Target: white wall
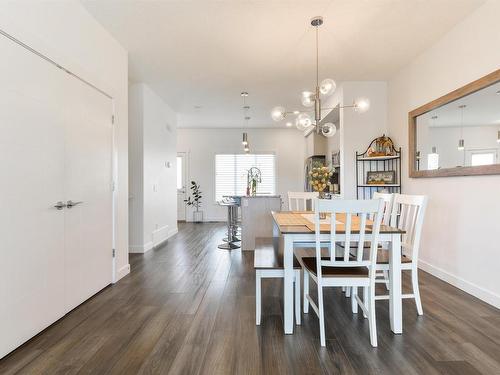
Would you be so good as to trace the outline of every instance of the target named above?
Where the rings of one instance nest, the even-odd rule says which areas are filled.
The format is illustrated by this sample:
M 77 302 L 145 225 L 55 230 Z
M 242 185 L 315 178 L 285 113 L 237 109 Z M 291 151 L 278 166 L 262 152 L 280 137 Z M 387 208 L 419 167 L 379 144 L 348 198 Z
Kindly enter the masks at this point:
M 392 78 L 388 83 L 389 123 L 390 134 L 404 147 L 403 174 L 404 192 L 429 195 L 429 205 L 424 226 L 420 257 L 420 266 L 435 275 L 500 308 L 500 275 L 498 271 L 500 242 L 499 218 L 500 208 L 500 176 L 455 177 L 422 179 L 409 179 L 407 170 L 408 132 L 408 112 L 430 101 L 500 68 L 500 29 L 497 24 L 500 11 L 500 1 L 489 1 L 461 22 L 440 40 Z
M 286 202 L 286 195 L 288 191 L 303 191 L 303 172 L 305 156 L 305 142 L 303 134 L 295 129 L 177 129 L 178 140 L 177 147 L 179 152 L 187 152 L 189 161 L 188 172 L 189 180 L 194 180 L 200 183 L 204 197 L 202 209 L 205 213 L 205 221 L 226 221 L 227 209 L 215 205 L 215 153 L 243 153 L 241 142 L 243 131 L 247 132 L 250 145 L 252 152 L 272 152 L 276 153 L 277 192 Z M 189 210 L 186 216 L 187 220 L 192 220 L 192 215 Z
M 146 84 L 135 84 L 130 87 L 129 105 L 130 137 L 129 143 L 130 157 L 130 252 L 146 252 L 164 241 L 177 232 L 176 154 L 176 114 Z
M 325 107 L 334 107 L 339 103 L 344 106 L 352 105 L 353 101 L 361 96 L 370 99 L 370 109 L 364 113 L 359 113 L 350 108 L 341 109 L 339 114 L 340 120 L 340 129 L 337 130 L 338 134 L 328 140 L 328 159 L 330 159 L 332 151 L 341 150 L 341 172 L 340 176 L 342 196 L 346 199 L 356 199 L 356 163 L 355 153 L 364 151 L 373 139 L 385 133 L 387 136 L 387 83 L 379 81 L 347 81 L 340 84 L 335 95 L 325 102 Z
M 127 89 L 128 65 L 127 53 L 99 23 L 76 1 L 69 0 L 64 2 L 51 2 L 49 7 L 46 2 L 34 1 L 13 1 L 0 3 L 0 28 L 57 62 L 61 65 L 107 92 L 114 98 L 115 114 L 115 142 L 118 159 L 116 184 L 117 190 L 116 223 L 116 281 L 129 272 L 128 257 L 128 131 Z

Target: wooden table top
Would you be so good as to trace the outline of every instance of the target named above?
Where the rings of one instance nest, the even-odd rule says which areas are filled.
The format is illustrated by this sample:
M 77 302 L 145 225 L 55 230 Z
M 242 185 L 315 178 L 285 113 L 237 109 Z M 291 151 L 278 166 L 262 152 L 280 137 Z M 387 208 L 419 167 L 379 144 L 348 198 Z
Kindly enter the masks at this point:
M 282 234 L 310 234 L 315 232 L 315 228 L 313 223 L 303 216 L 303 214 L 312 214 L 315 212 L 309 211 L 272 211 L 272 216 L 279 229 Z M 341 234 L 345 233 L 345 214 L 337 214 L 336 219 L 337 223 L 336 228 L 336 233 Z M 393 234 L 397 233 L 404 234 L 405 231 L 392 227 L 381 224 L 380 233 L 387 234 Z M 359 233 L 360 217 L 353 215 L 351 220 L 351 233 Z M 330 233 L 330 223 L 326 224 L 321 224 L 321 233 Z M 370 234 L 373 222 L 367 219 L 366 232 Z

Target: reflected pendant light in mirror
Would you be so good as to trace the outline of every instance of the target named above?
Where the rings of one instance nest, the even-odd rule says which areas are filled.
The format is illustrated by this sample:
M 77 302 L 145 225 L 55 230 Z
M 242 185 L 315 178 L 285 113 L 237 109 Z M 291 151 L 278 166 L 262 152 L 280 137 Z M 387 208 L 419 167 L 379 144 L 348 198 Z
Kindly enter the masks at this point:
M 458 150 L 462 151 L 463 149 L 464 151 L 465 147 L 463 136 L 463 113 L 466 106 L 465 104 L 461 105 L 459 107 L 461 111 L 461 117 L 460 138 L 458 142 Z

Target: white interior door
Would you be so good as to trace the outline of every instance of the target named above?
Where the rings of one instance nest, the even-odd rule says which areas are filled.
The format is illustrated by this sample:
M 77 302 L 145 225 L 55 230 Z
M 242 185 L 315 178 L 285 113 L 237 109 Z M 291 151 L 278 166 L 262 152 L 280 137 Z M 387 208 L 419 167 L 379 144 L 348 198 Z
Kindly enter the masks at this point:
M 177 219 L 179 221 L 186 221 L 186 205 L 184 201 L 187 197 L 187 158 L 185 152 L 181 152 L 177 154 L 177 209 L 178 210 Z
M 112 240 L 111 161 L 112 155 L 111 100 L 63 71 L 4 37 L 0 37 L 0 192 L 0 358 L 57 320 L 70 310 L 111 282 L 112 270 Z M 71 208 L 55 209 L 54 204 L 70 200 L 84 202 Z
M 68 75 L 5 38 L 0 36 L 0 154 L 0 239 L 0 358 L 65 314 L 64 285 L 64 211 L 53 207 L 57 201 L 64 201 L 63 181 L 64 177 L 64 135 L 65 117 L 61 100 Z
M 112 273 L 112 129 L 111 117 L 112 108 L 110 99 L 78 80 L 74 79 L 68 85 L 68 95 L 80 98 L 67 104 L 67 118 L 65 130 L 65 199 L 68 206 L 65 210 L 66 305 L 69 311 L 111 283 Z M 69 200 L 75 204 L 72 208 Z

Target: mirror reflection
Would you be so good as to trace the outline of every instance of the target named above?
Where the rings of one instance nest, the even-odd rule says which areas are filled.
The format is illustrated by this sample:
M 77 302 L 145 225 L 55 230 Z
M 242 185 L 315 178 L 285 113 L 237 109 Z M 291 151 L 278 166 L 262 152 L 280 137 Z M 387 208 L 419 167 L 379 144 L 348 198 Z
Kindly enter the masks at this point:
M 500 151 L 500 81 L 492 85 L 421 115 L 416 118 L 416 170 L 431 170 L 456 167 L 490 165 L 500 163 L 499 157 Z

